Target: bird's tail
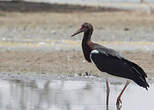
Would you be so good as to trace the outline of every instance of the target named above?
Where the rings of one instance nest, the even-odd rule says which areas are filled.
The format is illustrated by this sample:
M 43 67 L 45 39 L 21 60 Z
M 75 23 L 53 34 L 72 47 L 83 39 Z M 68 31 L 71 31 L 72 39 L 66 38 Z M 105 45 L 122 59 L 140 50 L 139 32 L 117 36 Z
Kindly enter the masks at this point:
M 145 90 L 148 90 L 149 86 L 149 85 L 146 80 L 147 75 L 141 67 L 134 63 L 130 61 L 124 59 L 129 65 L 130 66 L 130 70 L 134 73 L 134 77 L 131 79 L 135 82 L 140 86 L 147 89 Z
M 147 91 L 149 87 L 149 85 L 146 80 L 141 77 L 136 77 L 136 79 L 135 77 L 133 81 L 139 85 L 140 86 L 146 89 Z

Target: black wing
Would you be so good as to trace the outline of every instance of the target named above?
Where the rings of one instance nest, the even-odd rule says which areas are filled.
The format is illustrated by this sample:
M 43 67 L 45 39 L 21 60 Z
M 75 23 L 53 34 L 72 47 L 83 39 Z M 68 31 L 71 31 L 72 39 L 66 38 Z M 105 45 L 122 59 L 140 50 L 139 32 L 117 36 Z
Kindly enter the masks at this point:
M 128 60 L 127 60 L 119 55 L 119 53 L 111 49 L 108 49 L 104 47 L 101 47 L 99 44 L 96 49 L 92 51 L 90 55 L 91 59 L 93 62 L 97 67 L 100 71 L 109 73 L 109 74 L 125 78 L 130 79 L 137 83 L 138 85 L 143 87 L 147 89 L 147 87 L 149 87 L 148 83 L 146 81 L 145 77 L 147 77 L 147 76 L 141 67 L 140 67 L 136 64 Z

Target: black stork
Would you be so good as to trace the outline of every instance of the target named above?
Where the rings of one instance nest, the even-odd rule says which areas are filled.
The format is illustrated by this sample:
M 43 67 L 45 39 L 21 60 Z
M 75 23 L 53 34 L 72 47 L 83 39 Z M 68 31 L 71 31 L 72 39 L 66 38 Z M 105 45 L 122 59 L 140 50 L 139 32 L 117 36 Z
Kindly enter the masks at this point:
M 126 83 L 124 87 L 121 92 L 117 98 L 117 103 L 116 101 L 117 108 L 120 108 L 122 103 L 121 101 L 121 97 L 124 91 L 130 82 L 129 80 L 131 80 L 133 81 L 140 86 L 144 88 L 148 89 L 149 86 L 145 78 L 147 77 L 146 73 L 144 71 L 141 67 L 134 63 L 128 60 L 123 57 L 116 51 L 112 49 L 104 47 L 104 46 L 98 44 L 91 41 L 91 37 L 93 32 L 93 26 L 89 23 L 86 23 L 82 24 L 80 29 L 79 30 L 70 36 L 72 37 L 82 32 L 84 32 L 84 34 L 82 42 L 82 48 L 84 56 L 87 61 L 91 63 L 91 62 L 95 64 L 98 69 L 103 72 L 105 72 L 111 75 L 121 77 L 127 79 Z M 109 96 L 110 89 L 109 86 L 108 79 L 106 79 L 106 84 L 107 88 L 106 93 L 107 91 L 106 104 L 106 109 L 108 110 Z

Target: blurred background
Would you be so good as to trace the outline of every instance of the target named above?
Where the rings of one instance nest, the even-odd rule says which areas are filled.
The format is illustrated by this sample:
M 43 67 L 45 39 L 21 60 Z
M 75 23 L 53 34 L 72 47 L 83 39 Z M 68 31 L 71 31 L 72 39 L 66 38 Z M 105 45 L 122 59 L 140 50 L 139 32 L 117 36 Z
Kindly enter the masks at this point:
M 142 66 L 150 73 L 154 70 L 151 68 L 154 64 L 154 62 L 150 59 L 153 59 L 154 39 L 154 11 L 154 5 L 153 0 L 135 0 L 128 1 L 124 0 L 80 0 L 36 0 L 0 0 L 0 41 L 1 55 L 0 70 L 10 72 L 35 72 L 66 73 L 82 73 L 89 69 L 89 65 L 84 65 L 88 63 L 84 59 L 82 55 L 80 43 L 81 45 L 82 34 L 81 34 L 73 38 L 69 37 L 73 33 L 85 22 L 91 23 L 94 27 L 94 32 L 92 38 L 95 42 L 98 42 L 103 45 L 121 51 L 124 55 L 132 60 L 134 60 Z M 96 70 L 95 67 L 89 71 L 93 74 Z M 147 60 L 146 64 L 144 64 L 143 60 Z M 140 55 L 140 59 L 136 56 Z
M 85 60 L 82 53 L 81 47 L 82 33 L 72 39 L 70 35 L 80 28 L 81 24 L 88 22 L 94 26 L 94 31 L 92 36 L 92 40 L 110 48 L 117 50 L 127 58 L 141 66 L 145 70 L 148 75 L 148 82 L 150 83 L 151 87 L 148 92 L 132 83 L 126 92 L 127 95 L 124 95 L 123 110 L 146 110 L 154 110 L 153 96 L 154 56 L 154 0 L 0 0 L 0 77 L 0 106 L 1 110 L 61 110 L 105 110 L 105 86 L 103 74 L 97 70 L 95 66 L 88 63 Z M 112 94 L 111 92 L 112 101 L 110 99 L 110 107 L 112 110 L 116 109 L 115 104 L 115 99 L 121 89 L 124 85 L 124 83 L 119 81 L 114 81 L 111 85 Z M 89 76 L 84 75 L 88 72 Z

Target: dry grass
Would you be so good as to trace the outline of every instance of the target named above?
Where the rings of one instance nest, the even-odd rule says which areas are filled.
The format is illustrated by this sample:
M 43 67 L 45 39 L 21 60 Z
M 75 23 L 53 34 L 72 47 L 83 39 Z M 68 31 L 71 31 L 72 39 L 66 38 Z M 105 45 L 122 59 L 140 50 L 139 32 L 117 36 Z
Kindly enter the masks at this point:
M 96 28 L 101 28 L 104 26 L 109 26 L 111 27 L 115 26 L 115 27 L 123 25 L 128 26 L 154 26 L 154 15 L 153 11 L 152 14 L 147 14 L 143 12 L 131 11 L 126 11 L 109 8 L 97 7 L 93 7 L 74 5 L 67 5 L 49 4 L 45 3 L 25 2 L 8 2 L 0 1 L 0 21 L 1 26 L 12 26 L 10 25 L 17 26 L 23 25 L 34 26 L 40 26 L 47 25 L 55 27 L 67 27 L 78 26 L 78 25 L 83 23 L 84 22 L 90 22 L 96 26 Z
M 57 13 L 53 12 L 51 13 L 47 12 L 41 13 L 21 13 L 15 12 L 11 13 L 7 13 L 3 14 L 6 16 L 0 16 L 1 26 L 15 26 L 26 25 L 34 27 L 37 26 L 42 26 L 61 27 L 68 27 L 77 26 L 83 23 L 84 22 L 90 22 L 96 26 L 96 28 L 103 28 L 103 26 L 108 27 L 106 26 L 112 27 L 116 27 L 116 29 L 119 25 L 119 27 L 123 25 L 131 27 L 132 26 L 140 27 L 141 26 L 147 27 L 152 26 L 154 26 L 154 14 L 148 15 L 144 13 L 136 12 L 91 12 L 85 13 L 87 12 L 69 13 Z
M 31 28 L 44 27 L 42 26 L 48 27 L 48 26 L 59 29 L 59 28 L 63 28 L 65 29 L 73 27 L 77 27 L 84 22 L 88 22 L 92 23 L 95 27 L 96 28 L 100 28 L 109 27 L 112 31 L 112 27 L 117 29 L 123 26 L 131 28 L 132 27 L 142 27 L 146 28 L 153 27 L 154 29 L 154 15 L 153 13 L 149 15 L 145 13 L 141 12 L 119 11 L 113 11 L 115 12 L 109 11 L 97 11 L 99 12 L 93 11 L 72 11 L 68 12 L 64 11 L 63 12 L 49 11 L 27 12 L 13 11 L 11 12 L 0 10 L 0 26 L 3 26 L 7 28 L 15 28 L 19 26 L 24 27 L 33 27 Z M 9 52 L 1 52 L 0 57 L 0 70 L 3 71 L 8 71 L 13 72 L 17 71 L 22 72 L 39 72 L 62 73 L 83 73 L 87 71 L 91 73 L 96 73 L 97 69 L 86 62 L 84 60 L 83 56 L 81 52 L 71 52 L 73 51 L 65 52 L 52 52 L 44 53 L 37 51 L 39 52 L 30 51 L 32 52 L 22 51 L 15 52 L 11 51 L 7 51 Z M 138 53 L 134 53 L 126 52 L 125 55 L 132 60 L 143 66 L 148 73 L 152 73 L 154 65 L 153 58 L 154 60 L 154 54 L 152 53 L 144 53 L 140 52 Z

